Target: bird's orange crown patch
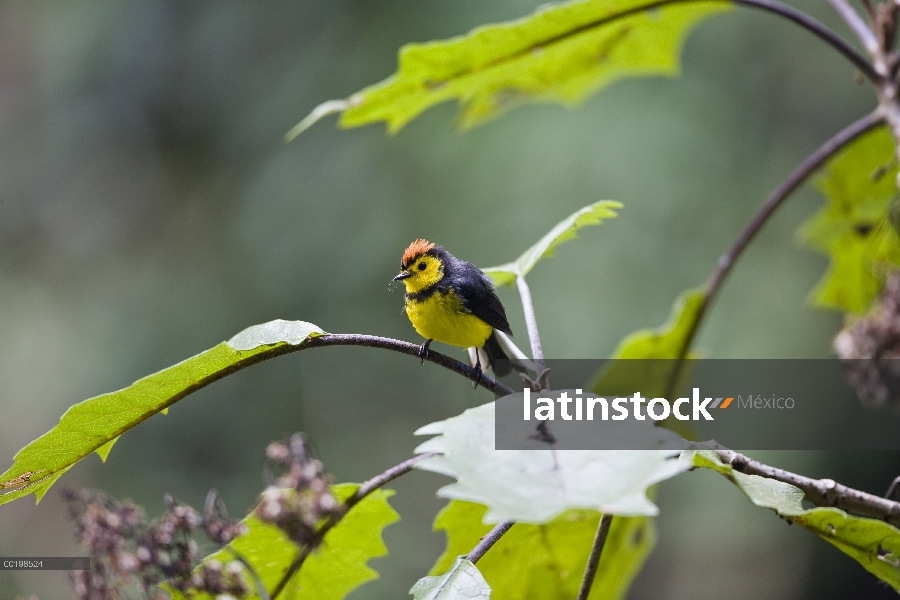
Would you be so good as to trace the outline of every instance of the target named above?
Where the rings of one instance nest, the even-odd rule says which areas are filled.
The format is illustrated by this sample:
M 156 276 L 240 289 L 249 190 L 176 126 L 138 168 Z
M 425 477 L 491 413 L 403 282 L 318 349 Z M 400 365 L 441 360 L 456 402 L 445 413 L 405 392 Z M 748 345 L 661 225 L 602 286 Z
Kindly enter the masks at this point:
M 402 258 L 402 265 L 404 268 L 413 261 L 422 255 L 435 247 L 435 243 L 431 243 L 424 239 L 417 239 L 408 246 L 404 252 Z

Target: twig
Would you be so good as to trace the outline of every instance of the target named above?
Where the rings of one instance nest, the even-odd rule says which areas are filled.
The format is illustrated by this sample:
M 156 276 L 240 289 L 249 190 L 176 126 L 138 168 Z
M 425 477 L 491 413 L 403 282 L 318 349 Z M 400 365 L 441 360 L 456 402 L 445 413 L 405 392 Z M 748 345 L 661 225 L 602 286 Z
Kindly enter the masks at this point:
M 587 600 L 594 580 L 613 517 L 613 515 L 603 514 L 600 520 L 597 532 L 594 539 L 581 585 L 576 600 Z
M 724 281 L 738 258 L 766 222 L 780 205 L 831 156 L 858 137 L 882 123 L 883 119 L 876 111 L 858 120 L 838 133 L 819 147 L 811 154 L 774 190 L 740 233 L 731 246 L 720 258 L 715 268 L 706 283 L 706 293 L 700 308 L 681 349 L 679 359 L 685 357 L 702 320 Z
M 263 359 L 273 357 L 277 355 L 313 348 L 331 346 L 360 346 L 386 349 L 412 356 L 418 357 L 420 346 L 406 342 L 383 337 L 357 334 L 326 334 L 310 338 L 298 345 L 289 345 L 279 348 L 279 352 L 267 355 Z M 497 381 L 485 373 L 478 375 L 472 367 L 462 362 L 430 349 L 424 360 L 441 366 L 475 381 L 479 381 L 480 386 L 496 394 L 505 395 L 515 393 L 512 389 L 502 383 Z
M 845 0 L 828 0 L 832 6 L 862 43 L 865 48 L 873 57 L 879 53 L 880 47 L 876 36 L 870 28 L 852 6 Z
M 326 534 L 343 519 L 346 514 L 357 504 L 367 496 L 390 481 L 412 470 L 415 464 L 425 459 L 439 455 L 439 452 L 428 452 L 413 457 L 389 469 L 365 482 L 343 503 L 342 510 L 325 521 L 316 533 L 312 541 L 303 546 L 285 574 L 273 590 L 270 597 L 275 600 L 286 587 L 291 578 L 299 571 L 309 554 L 322 543 Z
M 900 527 L 900 503 L 878 496 L 847 487 L 830 479 L 817 480 L 763 464 L 748 457 L 730 450 L 717 450 L 720 459 L 742 473 L 760 476 L 790 484 L 802 490 L 806 500 L 817 506 L 838 508 L 856 516 L 878 519 Z
M 499 521 L 490 532 L 483 537 L 479 543 L 465 558 L 475 564 L 515 523 L 514 521 Z
M 544 355 L 540 340 L 534 308 L 530 289 L 522 275 L 518 274 L 515 278 L 520 295 L 528 334 L 532 351 L 532 355 L 535 365 L 536 373 L 540 374 L 544 369 Z

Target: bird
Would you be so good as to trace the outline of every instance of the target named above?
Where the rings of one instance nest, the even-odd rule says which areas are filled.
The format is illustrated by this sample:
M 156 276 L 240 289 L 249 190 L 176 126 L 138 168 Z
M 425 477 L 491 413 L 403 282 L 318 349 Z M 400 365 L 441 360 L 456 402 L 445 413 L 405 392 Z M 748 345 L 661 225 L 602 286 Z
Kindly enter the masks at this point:
M 418 354 L 423 363 L 428 354 L 430 343 L 436 341 L 464 348 L 474 347 L 483 351 L 489 365 L 493 368 L 496 375 L 503 376 L 512 370 L 506 361 L 498 369 L 497 360 L 508 358 L 497 340 L 496 331 L 512 335 L 503 304 L 497 296 L 491 279 L 473 264 L 457 258 L 442 247 L 423 239 L 417 239 L 406 248 L 402 256 L 400 272 L 392 281 L 403 281 L 406 288 L 404 309 L 416 331 L 427 340 L 420 346 Z M 481 379 L 481 352 L 476 351 L 476 387 Z

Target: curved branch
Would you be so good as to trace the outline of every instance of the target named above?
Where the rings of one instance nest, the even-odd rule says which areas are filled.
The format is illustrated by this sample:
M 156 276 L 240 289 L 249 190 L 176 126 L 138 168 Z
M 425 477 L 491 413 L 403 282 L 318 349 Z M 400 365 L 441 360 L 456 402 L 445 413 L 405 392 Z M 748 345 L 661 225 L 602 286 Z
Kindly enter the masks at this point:
M 376 336 L 356 334 L 325 334 L 309 338 L 297 346 L 285 346 L 283 354 L 310 348 L 330 346 L 360 346 L 386 349 L 416 357 L 418 358 L 419 346 L 408 342 Z M 425 360 L 448 369 L 470 379 L 495 394 L 506 395 L 514 393 L 511 388 L 484 373 L 478 374 L 473 367 L 440 353 L 430 350 Z
M 682 347 L 679 358 L 684 358 L 708 309 L 736 261 L 769 218 L 781 204 L 829 158 L 858 137 L 883 123 L 883 117 L 876 112 L 864 117 L 842 130 L 823 144 L 811 154 L 774 190 L 740 233 L 731 246 L 720 258 L 715 268 L 706 283 L 706 295 Z
M 845 57 L 871 81 L 876 82 L 880 80 L 875 68 L 865 57 L 829 28 L 808 15 L 792 7 L 773 0 L 725 0 L 732 3 L 769 12 L 786 19 L 808 31 L 825 42 Z M 679 3 L 718 2 L 722 0 L 657 0 L 587 24 L 550 39 L 541 41 L 541 45 L 545 46 L 554 42 L 602 25 L 643 12 L 657 9 L 667 5 Z
M 299 571 L 306 559 L 321 543 L 327 533 L 341 521 L 352 508 L 367 496 L 389 482 L 411 471 L 419 461 L 439 455 L 439 452 L 428 452 L 413 457 L 391 468 L 361 484 L 354 494 L 345 500 L 341 510 L 322 524 L 311 542 L 303 546 L 285 574 L 275 587 L 270 597 L 274 600 L 283 592 L 291 578 Z
M 880 79 L 874 67 L 867 59 L 833 31 L 808 15 L 790 6 L 771 0 L 732 0 L 736 4 L 743 5 L 773 13 L 785 18 L 804 28 L 824 41 L 835 49 L 851 62 L 871 81 L 876 82 Z

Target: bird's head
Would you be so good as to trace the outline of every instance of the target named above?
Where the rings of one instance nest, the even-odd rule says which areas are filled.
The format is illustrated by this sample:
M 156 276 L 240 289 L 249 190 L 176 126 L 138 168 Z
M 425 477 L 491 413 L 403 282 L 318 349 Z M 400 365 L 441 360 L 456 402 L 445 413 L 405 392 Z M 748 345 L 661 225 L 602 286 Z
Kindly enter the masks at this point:
M 417 239 L 404 251 L 401 263 L 401 272 L 392 281 L 402 280 L 408 292 L 416 293 L 426 289 L 439 282 L 444 277 L 444 269 L 438 246 L 423 239 Z

